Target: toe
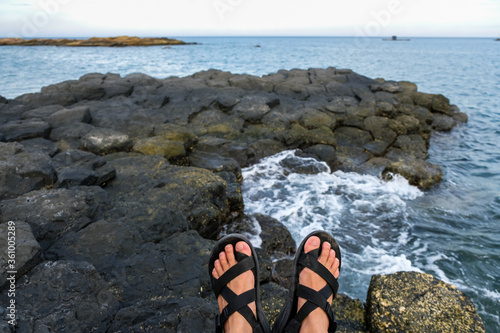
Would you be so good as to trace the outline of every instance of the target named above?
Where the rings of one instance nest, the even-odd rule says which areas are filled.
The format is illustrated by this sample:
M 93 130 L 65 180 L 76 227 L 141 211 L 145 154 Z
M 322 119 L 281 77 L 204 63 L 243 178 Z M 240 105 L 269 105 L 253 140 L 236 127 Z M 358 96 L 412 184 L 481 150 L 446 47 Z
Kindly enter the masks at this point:
M 331 248 L 328 252 L 328 257 L 325 266 L 330 270 L 332 270 L 335 260 L 335 251 L 332 249 Z
M 229 268 L 229 264 L 227 260 L 227 257 L 225 252 L 221 252 L 219 255 L 219 260 L 222 267 L 224 271 L 228 270 Z
M 228 263 L 230 267 L 234 266 L 237 263 L 234 254 L 234 250 L 232 245 L 230 244 L 229 244 L 225 246 L 225 251 Z
M 239 241 L 236 245 L 235 250 L 238 252 L 243 253 L 249 256 L 253 255 L 250 247 L 247 243 L 243 241 Z
M 335 278 L 338 278 L 340 274 L 339 265 L 340 267 L 340 262 L 338 258 L 335 258 L 334 265 L 333 263 L 332 271 L 335 273 L 333 274 Z
M 219 259 L 217 259 L 216 261 L 215 259 L 214 266 L 215 271 L 216 269 L 217 274 L 219 277 L 223 275 L 224 271 L 222 267 Z
M 214 268 L 212 271 L 212 275 L 215 279 L 219 279 L 220 276 L 217 271 L 215 267 Z
M 322 264 L 328 267 L 327 264 L 328 259 L 330 254 L 331 244 L 328 242 L 323 242 L 322 247 L 321 253 L 318 259 Z
M 304 245 L 304 252 L 307 253 L 315 249 L 319 248 L 320 244 L 320 239 L 316 236 L 311 236 L 306 242 Z

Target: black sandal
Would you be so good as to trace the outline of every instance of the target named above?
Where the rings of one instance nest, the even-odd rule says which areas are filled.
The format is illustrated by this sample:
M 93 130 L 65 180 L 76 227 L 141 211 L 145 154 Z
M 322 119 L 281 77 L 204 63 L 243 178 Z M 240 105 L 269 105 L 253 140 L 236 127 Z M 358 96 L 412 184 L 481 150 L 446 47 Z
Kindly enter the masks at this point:
M 338 290 L 338 281 L 322 264 L 318 262 L 318 258 L 321 252 L 323 242 L 329 242 L 339 261 L 339 269 L 340 271 L 341 257 L 339 245 L 331 235 L 323 231 L 315 231 L 310 234 L 303 240 L 298 249 L 295 259 L 290 291 L 285 306 L 278 316 L 273 326 L 272 333 L 279 333 L 284 332 L 288 333 L 299 332 L 303 320 L 314 310 L 319 307 L 325 311 L 329 319 L 329 325 L 328 332 L 335 332 L 337 327 L 333 313 L 328 298 L 333 294 L 334 299 Z M 324 279 L 328 284 L 318 292 L 305 286 L 299 284 L 299 274 L 306 267 L 312 270 Z M 320 240 L 320 247 L 307 253 L 304 252 L 304 246 L 306 242 L 311 236 L 317 236 Z M 299 297 L 306 299 L 306 302 L 297 313 Z
M 237 234 L 232 234 L 224 237 L 217 242 L 212 252 L 209 263 L 209 274 L 213 290 L 217 299 L 220 294 L 226 300 L 228 304 L 216 318 L 216 333 L 222 333 L 225 321 L 236 311 L 240 313 L 251 325 L 254 333 L 270 333 L 271 331 L 262 308 L 260 300 L 259 279 L 259 268 L 257 256 L 255 250 L 249 240 L 244 236 Z M 214 267 L 214 263 L 218 258 L 220 252 L 224 251 L 226 245 L 230 244 L 234 245 L 240 241 L 244 241 L 249 245 L 252 253 L 251 257 L 234 250 L 235 258 L 238 263 L 223 274 L 219 279 L 215 279 L 212 274 Z M 252 270 L 255 277 L 255 284 L 254 288 L 237 296 L 227 285 L 232 280 L 248 270 Z M 257 320 L 253 312 L 247 304 L 256 301 L 257 315 Z

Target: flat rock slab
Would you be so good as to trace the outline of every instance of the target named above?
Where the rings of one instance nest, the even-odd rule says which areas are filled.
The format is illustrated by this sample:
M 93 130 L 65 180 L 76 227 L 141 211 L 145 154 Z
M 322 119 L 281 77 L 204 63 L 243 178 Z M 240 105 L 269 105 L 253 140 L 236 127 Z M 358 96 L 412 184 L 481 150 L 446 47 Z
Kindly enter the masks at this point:
M 43 332 L 55 331 L 60 332 L 105 331 L 119 307 L 119 301 L 112 293 L 109 286 L 99 275 L 93 266 L 87 262 L 63 261 L 47 261 L 37 266 L 30 272 L 29 277 L 25 276 L 18 281 L 16 301 L 19 310 L 17 327 L 18 331 Z

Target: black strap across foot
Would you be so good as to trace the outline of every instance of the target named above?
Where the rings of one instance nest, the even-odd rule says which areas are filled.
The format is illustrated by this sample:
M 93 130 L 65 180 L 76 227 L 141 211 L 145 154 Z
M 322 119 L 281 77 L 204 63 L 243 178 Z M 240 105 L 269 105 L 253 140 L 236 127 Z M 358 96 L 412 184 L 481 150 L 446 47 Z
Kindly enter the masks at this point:
M 301 326 L 304 319 L 313 311 L 317 308 L 323 309 L 329 318 L 329 325 L 328 332 L 335 332 L 337 327 L 332 309 L 328 299 L 331 296 L 335 297 L 337 293 L 339 285 L 337 280 L 330 272 L 327 268 L 318 261 L 320 250 L 319 248 L 307 253 L 303 252 L 301 253 L 297 263 L 298 265 L 298 275 L 305 267 L 310 269 L 324 279 L 328 283 L 325 287 L 318 291 L 299 284 L 296 292 L 296 296 L 307 300 L 306 302 L 289 322 L 285 328 L 284 332 L 289 333 L 299 332 Z

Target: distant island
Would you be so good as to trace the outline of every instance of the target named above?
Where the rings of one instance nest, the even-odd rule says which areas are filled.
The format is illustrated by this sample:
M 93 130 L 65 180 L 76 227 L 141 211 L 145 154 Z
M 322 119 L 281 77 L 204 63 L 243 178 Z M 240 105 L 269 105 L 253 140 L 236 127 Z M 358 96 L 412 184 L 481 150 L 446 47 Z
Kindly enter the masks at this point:
M 44 39 L 4 38 L 0 39 L 0 46 L 57 46 L 80 47 L 115 47 L 138 46 L 178 45 L 182 45 L 197 44 L 195 43 L 187 43 L 176 39 L 172 39 L 164 37 L 158 38 L 146 38 L 123 36 L 119 36 L 117 37 L 108 37 L 102 38 L 98 37 L 94 37 L 87 39 Z
M 402 38 L 404 39 L 398 38 L 397 36 L 393 36 L 390 38 L 386 38 L 382 40 L 387 41 L 410 41 L 410 39 L 406 39 Z

